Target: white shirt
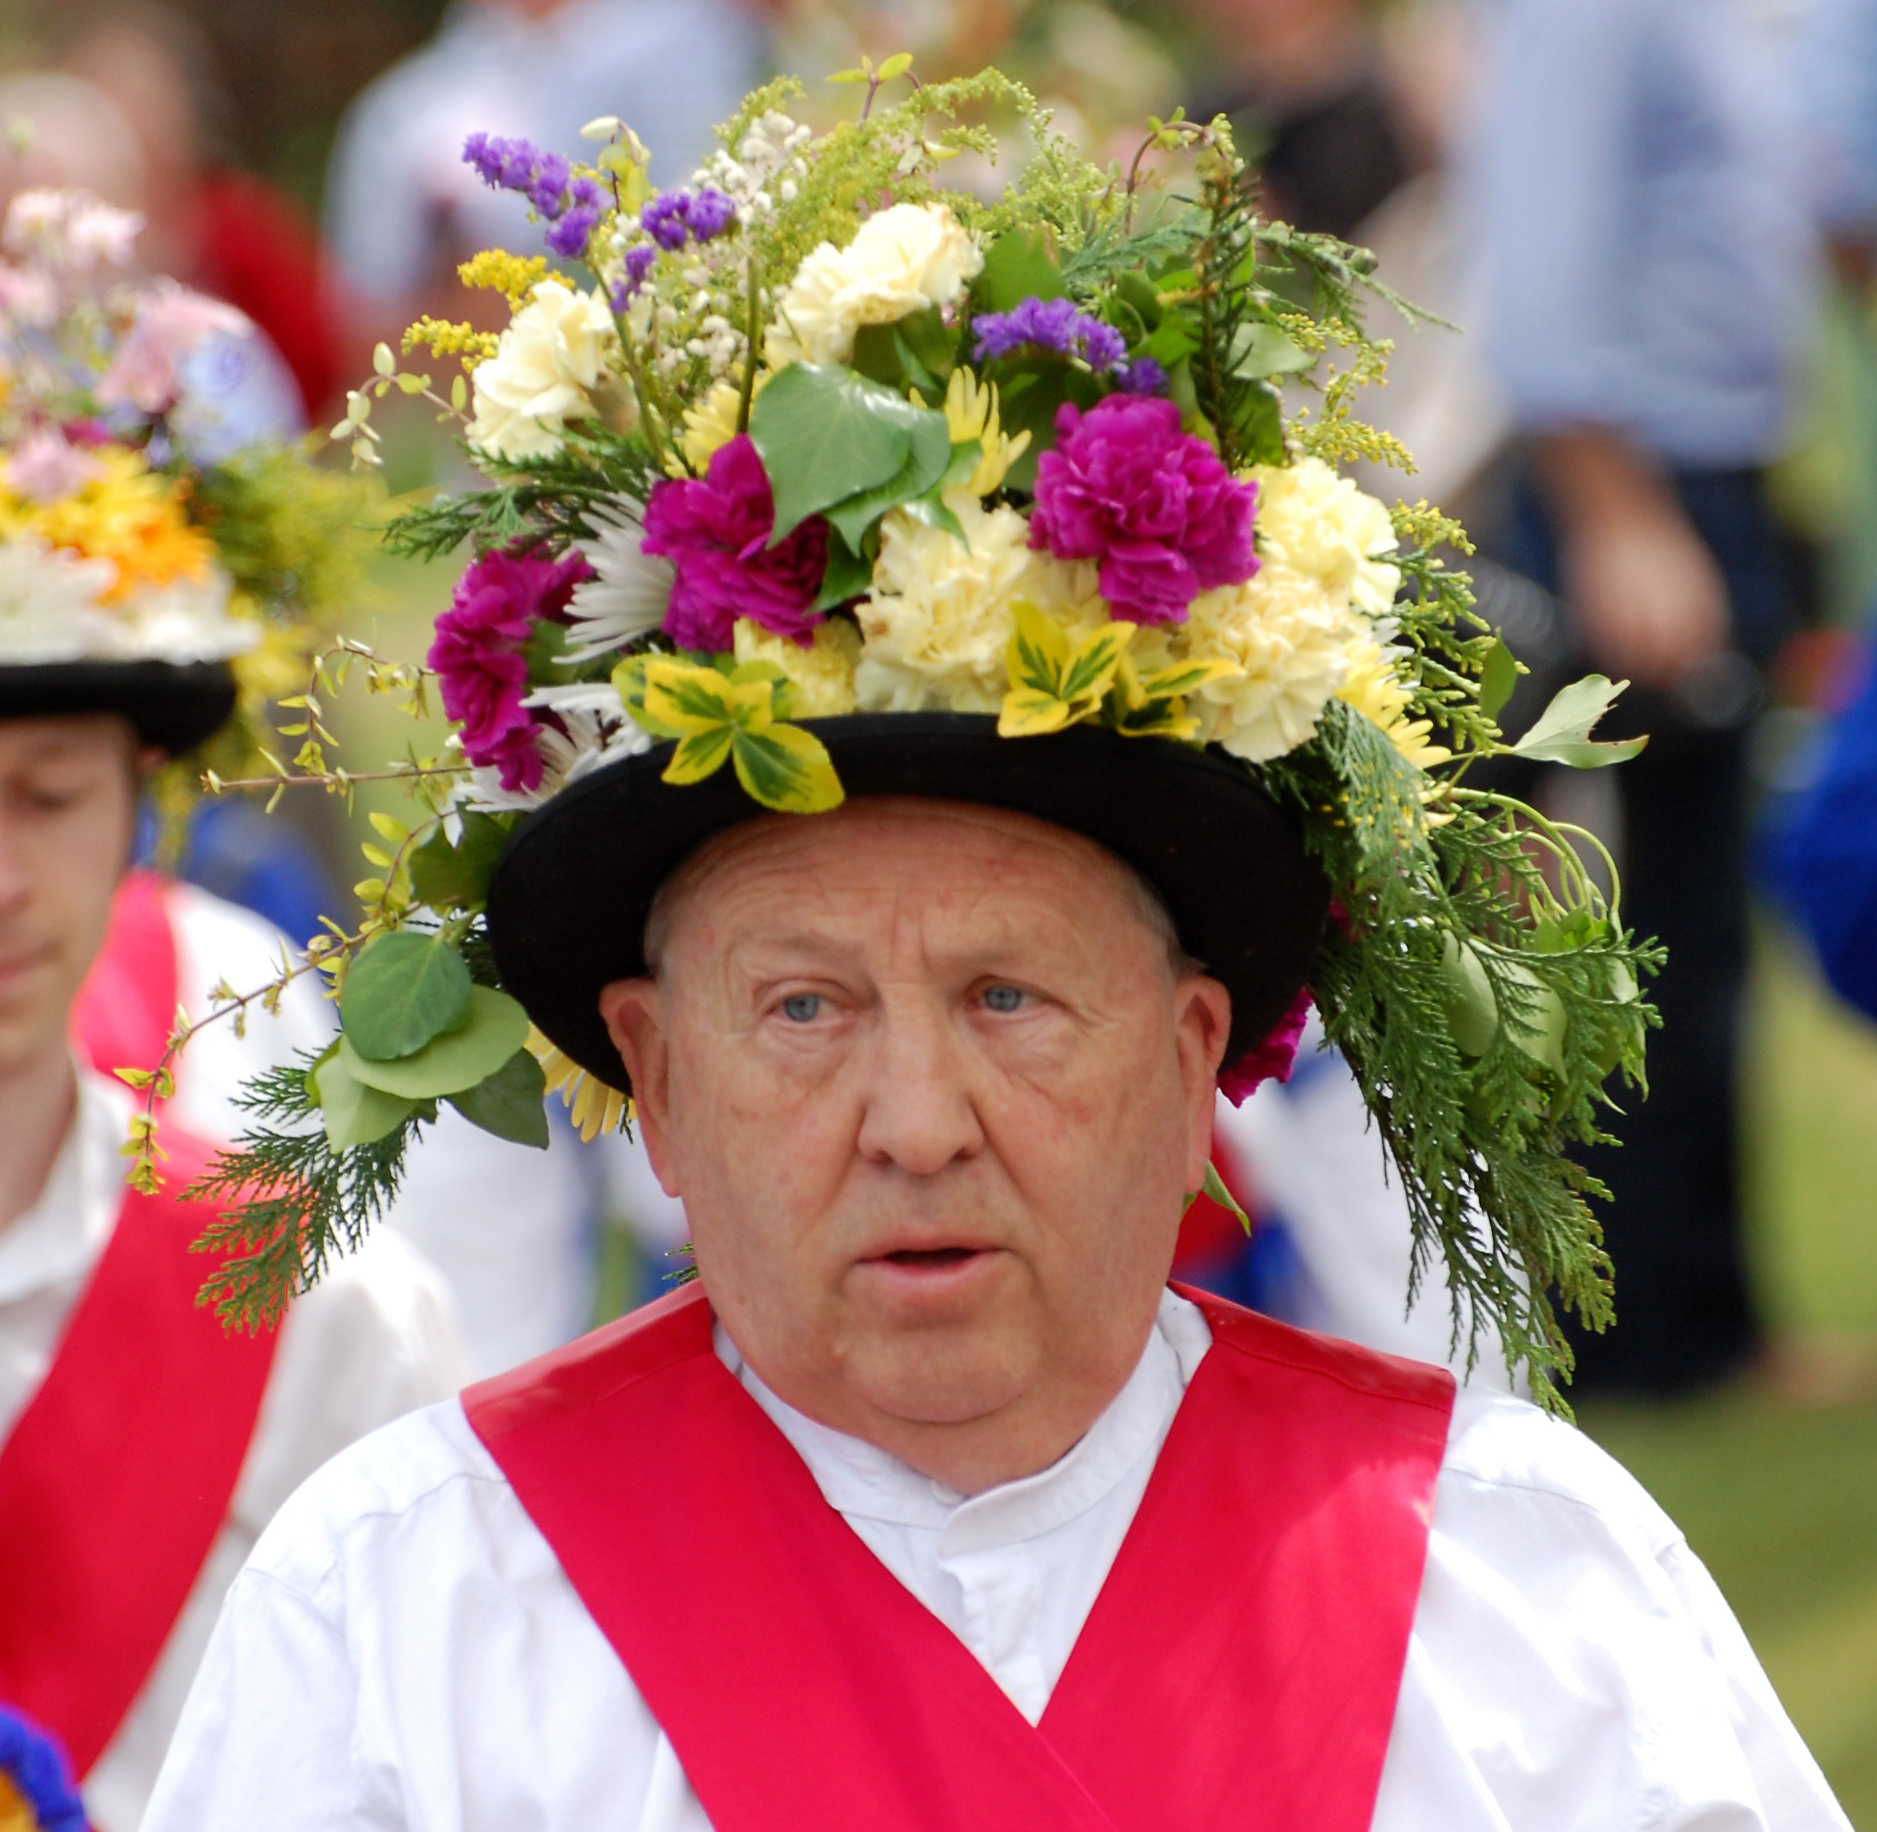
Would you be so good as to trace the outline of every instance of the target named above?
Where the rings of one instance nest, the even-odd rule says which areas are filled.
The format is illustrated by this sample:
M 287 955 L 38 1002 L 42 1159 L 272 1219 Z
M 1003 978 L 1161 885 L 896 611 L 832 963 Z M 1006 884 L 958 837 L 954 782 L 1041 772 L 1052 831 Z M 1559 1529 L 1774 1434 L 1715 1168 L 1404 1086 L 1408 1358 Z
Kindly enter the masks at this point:
M 456 1403 L 405 1419 L 336 1459 L 280 1513 L 233 1589 L 154 1800 L 146 1832 L 514 1832 L 708 1832 L 676 1754 Z M 1849 1832 L 1718 1592 L 1675 1529 L 1625 1472 L 1581 1435 L 1507 1394 L 1463 1391 L 1439 1482 L 1429 1556 L 1374 1825 L 1390 1832 Z M 1049 1471 L 964 1500 L 881 1452 L 805 1419 L 767 1391 L 719 1331 L 718 1351 L 790 1439 L 829 1499 L 900 1581 L 958 1633 L 1029 1718 L 1039 1716 L 1108 1571 L 1209 1335 L 1200 1313 L 1170 1293 L 1136 1374 L 1083 1441 Z M 1257 1725 L 1246 1725 L 1247 1775 L 1255 1774 Z
M 370 1430 L 455 1391 L 463 1378 L 447 1290 L 433 1270 L 395 1236 L 384 1236 L 338 1265 L 321 1285 L 296 1304 L 283 1326 L 255 1433 L 223 1527 L 159 1661 L 121 1728 L 84 1783 L 86 1805 L 99 1832 L 135 1832 L 223 1597 L 275 1510 L 321 1463 Z M 37 1203 L 0 1232 L 0 1445 L 43 1382 L 72 1312 L 116 1226 L 128 1162 L 120 1154 L 134 1100 L 127 1088 L 83 1071 L 75 1119 Z

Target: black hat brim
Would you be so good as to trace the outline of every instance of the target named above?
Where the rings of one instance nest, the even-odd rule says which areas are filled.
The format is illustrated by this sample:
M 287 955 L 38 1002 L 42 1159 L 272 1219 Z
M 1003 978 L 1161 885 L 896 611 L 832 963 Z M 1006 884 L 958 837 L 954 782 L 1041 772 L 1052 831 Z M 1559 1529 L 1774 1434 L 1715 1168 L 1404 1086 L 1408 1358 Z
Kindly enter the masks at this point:
M 1225 1061 L 1229 1066 L 1271 1033 L 1305 982 L 1320 943 L 1329 903 L 1329 884 L 1303 847 L 1299 825 L 1236 759 L 1163 740 L 1130 738 L 1086 723 L 1044 738 L 1000 739 L 992 716 L 910 712 L 800 721 L 826 744 L 848 796 L 914 796 L 986 805 L 1040 818 L 1094 840 L 1135 868 L 1164 898 L 1185 949 L 1232 994 L 1233 1023 Z M 664 745 L 596 772 L 562 792 L 516 829 L 494 877 L 487 906 L 490 937 L 502 981 L 553 1043 L 599 1080 L 624 1091 L 629 1081 L 597 1008 L 606 984 L 644 974 L 643 931 L 653 897 L 674 868 L 704 839 L 765 812 L 745 794 L 728 764 L 704 782 L 675 787 L 660 780 L 672 747 Z
M 0 719 L 112 713 L 126 717 L 142 741 L 177 756 L 207 739 L 227 721 L 236 707 L 237 688 L 231 667 L 225 662 L 173 664 L 156 661 L 86 661 L 35 665 L 0 666 Z

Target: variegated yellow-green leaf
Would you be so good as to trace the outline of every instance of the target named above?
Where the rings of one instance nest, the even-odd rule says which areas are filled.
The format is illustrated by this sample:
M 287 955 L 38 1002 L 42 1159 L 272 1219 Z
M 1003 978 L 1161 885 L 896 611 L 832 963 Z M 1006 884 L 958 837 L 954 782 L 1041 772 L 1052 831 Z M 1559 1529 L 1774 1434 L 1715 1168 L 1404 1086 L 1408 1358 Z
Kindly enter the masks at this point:
M 1090 710 L 1108 691 L 1137 626 L 1128 622 L 1115 621 L 1103 626 L 1077 643 L 1057 690 L 1060 697 L 1074 704 L 1089 702 Z
M 1144 701 L 1186 695 L 1216 681 L 1240 677 L 1245 671 L 1238 664 L 1221 659 L 1203 660 L 1196 659 L 1151 672 L 1139 680 Z
M 772 717 L 772 684 L 767 680 L 734 681 L 712 668 L 696 666 L 660 657 L 650 660 L 644 674 L 644 705 L 646 712 L 675 734 L 691 735 L 729 724 L 761 726 Z
M 661 779 L 676 785 L 695 783 L 714 773 L 730 757 L 733 740 L 738 729 L 734 723 L 726 721 L 710 728 L 688 734 L 678 742 L 670 761 Z
M 1000 714 L 998 729 L 1000 736 L 1012 738 L 1046 735 L 1064 728 L 1076 715 L 1075 707 L 1050 692 L 1029 688 L 1015 688 L 1006 694 Z
M 1007 672 L 1013 689 L 1029 688 L 1056 698 L 1063 671 L 1070 661 L 1071 648 L 1067 634 L 1032 603 L 1020 599 L 1013 603 L 1015 626 L 1007 650 Z
M 813 734 L 797 726 L 773 721 L 759 729 L 740 727 L 733 731 L 732 752 L 739 781 L 754 801 L 779 812 L 816 813 L 840 806 L 845 794 L 826 748 Z
M 1126 714 L 1116 728 L 1125 736 L 1150 736 L 1188 743 L 1196 742 L 1201 724 L 1197 716 L 1184 713 L 1182 699 L 1149 702 L 1148 708 Z

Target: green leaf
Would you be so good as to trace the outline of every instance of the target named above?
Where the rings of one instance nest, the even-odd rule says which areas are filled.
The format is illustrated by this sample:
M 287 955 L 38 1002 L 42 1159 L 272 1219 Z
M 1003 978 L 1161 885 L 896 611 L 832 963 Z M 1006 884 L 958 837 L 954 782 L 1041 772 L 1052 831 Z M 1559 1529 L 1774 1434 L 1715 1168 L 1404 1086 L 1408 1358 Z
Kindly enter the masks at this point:
M 1479 1058 L 1490 1048 L 1498 1030 L 1498 1006 L 1490 978 L 1473 948 L 1450 932 L 1442 936 L 1441 994 L 1454 1044 L 1464 1056 Z
M 421 1102 L 382 1092 L 359 1081 L 351 1072 L 336 1040 L 308 1072 L 310 1089 L 321 1110 L 328 1142 L 336 1152 L 373 1142 L 390 1134 L 417 1110 Z
M 490 880 L 506 846 L 509 829 L 503 821 L 482 811 L 466 811 L 462 816 L 462 838 L 453 846 L 441 826 L 408 858 L 415 897 L 439 911 L 480 909 L 485 905 Z
M 347 972 L 340 1000 L 341 1017 L 351 1049 L 363 1060 L 383 1062 L 409 1057 L 463 1021 L 469 1009 L 472 983 L 469 971 L 459 952 L 438 936 L 407 929 L 379 935 L 362 950 Z
M 942 413 L 928 412 L 912 426 L 907 459 L 900 472 L 886 484 L 849 499 L 827 510 L 825 515 L 851 551 L 858 549 L 867 530 L 891 508 L 918 498 L 939 483 L 949 467 L 952 450 L 947 419 Z
M 898 340 L 934 381 L 941 393 L 958 363 L 958 334 L 947 327 L 942 310 L 935 306 L 897 321 L 894 327 Z
M 1215 1165 L 1209 1159 L 1202 1193 L 1216 1204 L 1237 1216 L 1247 1236 L 1253 1232 L 1252 1222 L 1221 1177 Z
M 945 417 L 915 404 L 902 395 L 843 366 L 796 363 L 783 370 L 758 395 L 751 412 L 750 433 L 770 479 L 775 499 L 775 519 L 770 545 L 776 544 L 807 518 L 891 483 L 907 465 L 916 427 L 933 420 L 944 430 Z
M 1242 380 L 1261 380 L 1274 375 L 1301 373 L 1311 368 L 1315 359 L 1303 350 L 1277 326 L 1269 323 L 1253 322 L 1239 326 L 1233 337 L 1228 354 L 1228 366 L 1231 374 Z
M 915 386 L 930 399 L 942 395 L 958 357 L 953 333 L 947 329 L 940 308 L 932 307 L 890 323 L 861 325 L 857 330 L 849 366 L 861 375 L 901 392 Z
M 1009 312 L 1028 298 L 1054 299 L 1066 291 L 1062 273 L 1051 253 L 1046 232 L 1040 229 L 1012 230 L 994 240 L 985 253 L 984 265 L 971 287 L 971 302 L 976 312 Z
M 521 1005 L 507 994 L 488 987 L 473 986 L 467 1019 L 457 1028 L 437 1037 L 414 1055 L 396 1061 L 368 1060 L 358 1053 L 349 1032 L 341 1038 L 338 1058 L 354 1078 L 383 1092 L 412 1100 L 441 1097 L 463 1092 L 503 1066 L 525 1041 L 530 1023 Z
M 863 552 L 849 547 L 837 533 L 830 539 L 828 563 L 819 595 L 813 608 L 814 612 L 826 612 L 866 594 L 872 589 L 873 563 Z
M 739 727 L 734 731 L 733 756 L 737 776 L 747 794 L 761 805 L 781 812 L 810 813 L 826 811 L 842 804 L 845 794 L 825 745 L 811 733 L 796 725 L 774 723 L 755 731 Z
M 1523 738 L 1511 748 L 1512 753 L 1535 761 L 1555 762 L 1577 768 L 1605 767 L 1637 755 L 1646 746 L 1647 738 L 1621 742 L 1591 742 L 1588 735 L 1628 683 L 1612 683 L 1603 675 L 1592 675 L 1561 689 Z
M 1495 718 L 1510 698 L 1515 688 L 1520 670 L 1518 662 L 1502 637 L 1496 637 L 1487 654 L 1481 670 L 1479 700 L 1481 709 L 1488 718 Z
M 480 1128 L 496 1136 L 536 1148 L 547 1149 L 550 1138 L 545 1106 L 546 1084 L 542 1066 L 526 1048 L 516 1051 L 503 1066 L 470 1088 L 449 1097 L 449 1104 Z
M 699 782 L 712 774 L 729 758 L 737 727 L 733 721 L 728 720 L 705 730 L 689 733 L 681 738 L 661 779 L 678 786 Z
M 1564 1051 L 1567 1016 L 1560 994 L 1525 961 L 1500 956 L 1499 965 L 1503 978 L 1529 995 L 1521 1011 L 1508 1007 L 1504 1014 L 1508 1039 L 1529 1057 L 1561 1080 L 1566 1072 Z

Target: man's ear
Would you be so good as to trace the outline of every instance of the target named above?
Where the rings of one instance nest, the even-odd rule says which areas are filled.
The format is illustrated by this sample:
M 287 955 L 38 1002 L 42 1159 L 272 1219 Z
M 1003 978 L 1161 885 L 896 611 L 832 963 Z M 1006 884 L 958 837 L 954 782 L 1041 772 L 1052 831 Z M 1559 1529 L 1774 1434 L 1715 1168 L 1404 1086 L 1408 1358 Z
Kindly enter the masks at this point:
M 654 978 L 636 978 L 611 982 L 601 990 L 597 1007 L 630 1078 L 637 1120 L 652 1166 L 668 1196 L 680 1196 L 668 1148 L 669 1049 L 662 989 Z
M 1176 1032 L 1182 1080 L 1187 1099 L 1188 1124 L 1186 1188 L 1190 1192 L 1203 1189 L 1210 1158 L 1218 1074 L 1229 1039 L 1231 1020 L 1231 996 L 1221 982 L 1197 972 L 1183 976 L 1176 989 Z

